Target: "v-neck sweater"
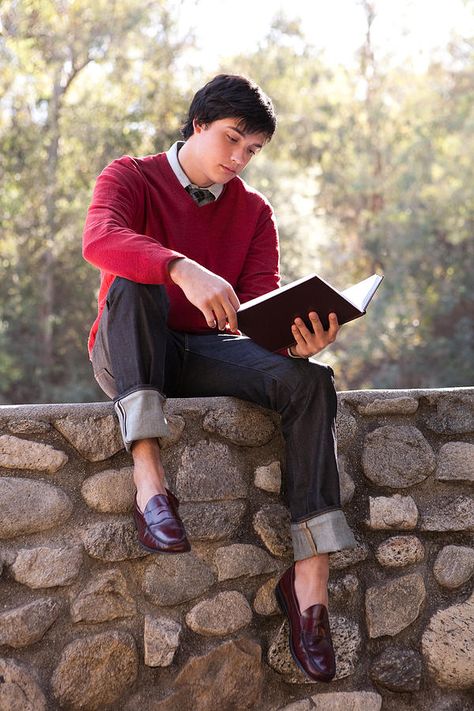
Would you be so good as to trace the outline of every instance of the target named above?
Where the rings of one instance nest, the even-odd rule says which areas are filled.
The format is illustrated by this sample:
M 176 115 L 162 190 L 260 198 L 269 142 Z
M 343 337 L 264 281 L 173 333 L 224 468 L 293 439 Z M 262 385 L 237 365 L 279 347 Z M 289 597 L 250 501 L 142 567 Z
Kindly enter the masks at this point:
M 97 179 L 83 234 L 83 257 L 100 270 L 100 287 L 98 297 L 98 314 L 89 335 L 88 348 L 91 353 L 109 288 L 116 276 L 145 284 L 164 284 L 171 304 L 167 323 L 171 329 L 190 333 L 217 332 L 209 328 L 200 310 L 188 301 L 183 292 L 169 277 L 169 262 L 185 255 L 228 281 L 234 289 L 241 303 L 279 287 L 279 259 L 277 230 L 272 208 L 267 199 L 237 176 L 227 183 L 218 200 L 200 207 L 183 188 L 170 166 L 165 152 L 140 158 L 123 156 L 106 167 Z

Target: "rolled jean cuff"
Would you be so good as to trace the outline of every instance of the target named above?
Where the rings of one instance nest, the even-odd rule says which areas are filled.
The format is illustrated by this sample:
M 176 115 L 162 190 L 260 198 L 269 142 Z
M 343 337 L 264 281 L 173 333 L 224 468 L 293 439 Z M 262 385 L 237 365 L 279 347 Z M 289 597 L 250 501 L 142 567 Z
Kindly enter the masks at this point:
M 291 523 L 291 533 L 295 560 L 301 560 L 322 553 L 333 552 L 357 546 L 357 542 L 342 510 L 338 509 L 315 515 L 311 518 L 302 522 Z
M 168 435 L 168 424 L 163 411 L 164 397 L 158 390 L 150 388 L 142 388 L 133 391 L 122 397 L 118 398 L 114 403 L 114 407 L 119 420 L 122 436 L 126 450 L 130 451 L 132 443 L 137 440 L 160 437 Z

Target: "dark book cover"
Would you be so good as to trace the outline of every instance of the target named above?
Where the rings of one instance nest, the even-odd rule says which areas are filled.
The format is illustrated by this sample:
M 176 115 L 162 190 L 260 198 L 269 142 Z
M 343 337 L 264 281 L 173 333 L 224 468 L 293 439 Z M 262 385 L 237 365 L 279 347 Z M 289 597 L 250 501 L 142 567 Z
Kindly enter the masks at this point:
M 294 319 L 299 316 L 312 331 L 312 327 L 307 314 L 313 310 L 317 313 L 325 330 L 329 327 L 328 315 L 332 312 L 336 313 L 340 325 L 364 315 L 367 306 L 383 278 L 375 274 L 341 293 L 317 275 L 312 274 L 243 304 L 237 312 L 239 329 L 258 344 L 272 351 L 288 347 L 295 344 L 291 329 Z

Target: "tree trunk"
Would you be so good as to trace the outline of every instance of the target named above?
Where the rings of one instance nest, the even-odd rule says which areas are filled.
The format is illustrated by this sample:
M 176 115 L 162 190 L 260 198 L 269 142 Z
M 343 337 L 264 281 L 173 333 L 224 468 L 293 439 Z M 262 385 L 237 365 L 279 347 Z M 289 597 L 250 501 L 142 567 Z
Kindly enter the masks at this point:
M 47 123 L 49 136 L 45 176 L 46 180 L 45 191 L 45 221 L 43 233 L 44 244 L 42 254 L 39 278 L 40 290 L 40 300 L 39 311 L 41 348 L 40 357 L 41 379 L 40 385 L 41 399 L 47 398 L 52 379 L 52 372 L 54 348 L 54 312 L 55 308 L 54 275 L 56 263 L 56 256 L 55 243 L 57 227 L 56 214 L 58 154 L 59 142 L 59 123 L 60 101 L 64 90 L 61 86 L 61 67 L 57 68 L 54 79 L 53 93 L 49 104 L 48 119 Z

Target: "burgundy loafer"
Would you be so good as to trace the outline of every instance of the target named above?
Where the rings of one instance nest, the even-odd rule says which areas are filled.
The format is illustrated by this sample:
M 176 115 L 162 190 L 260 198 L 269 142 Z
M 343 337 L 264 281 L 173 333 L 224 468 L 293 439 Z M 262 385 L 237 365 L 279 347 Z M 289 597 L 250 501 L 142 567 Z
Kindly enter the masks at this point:
M 165 487 L 166 492 L 170 503 L 171 505 L 174 509 L 177 514 L 179 506 L 180 503 L 176 496 L 167 488 Z
M 189 551 L 191 547 L 186 535 L 183 523 L 178 513 L 179 500 L 167 489 L 167 494 L 157 494 L 149 500 L 143 513 L 139 508 L 135 496 L 134 519 L 138 534 L 138 538 L 140 546 L 150 552 L 180 553 Z
M 275 587 L 275 595 L 280 608 L 287 618 L 289 623 L 289 643 L 291 654 L 297 665 L 307 676 L 316 681 L 330 682 L 334 676 L 336 671 L 335 659 L 330 630 L 328 612 L 326 606 L 322 604 L 316 604 L 308 608 L 301 613 L 294 587 L 295 573 L 294 563 L 282 576 Z

